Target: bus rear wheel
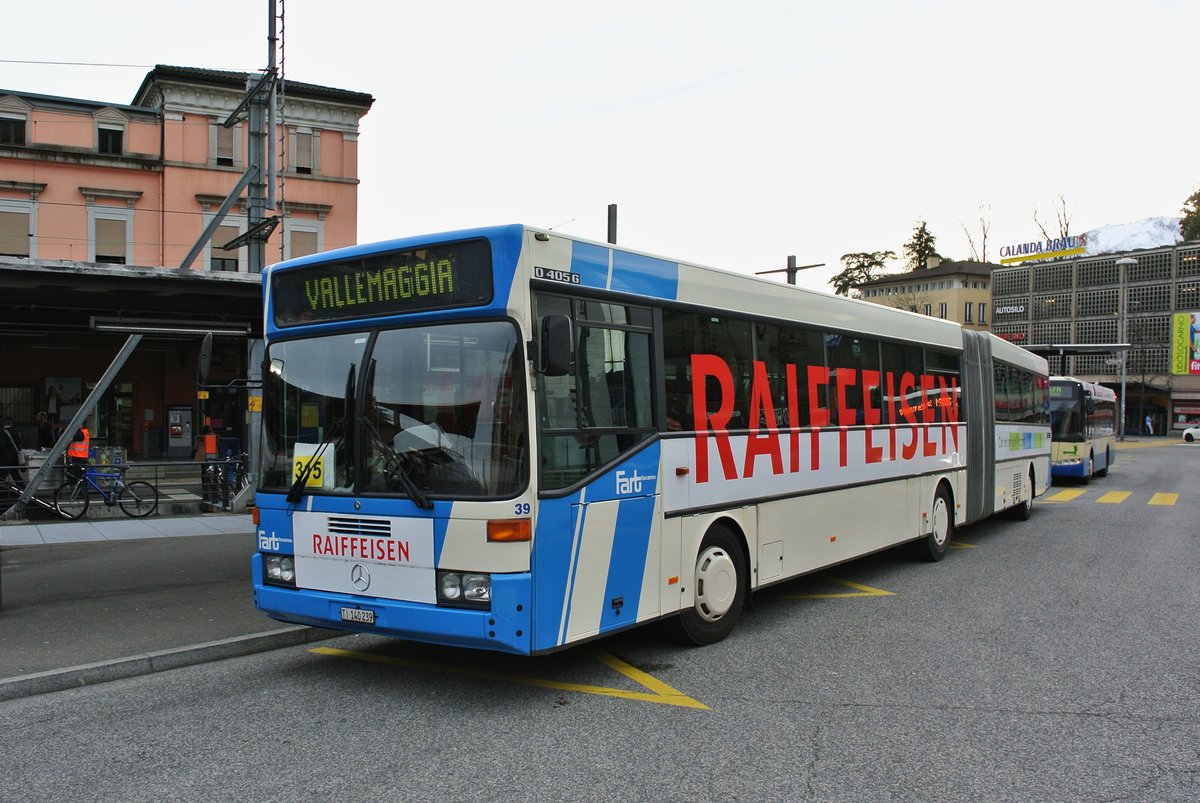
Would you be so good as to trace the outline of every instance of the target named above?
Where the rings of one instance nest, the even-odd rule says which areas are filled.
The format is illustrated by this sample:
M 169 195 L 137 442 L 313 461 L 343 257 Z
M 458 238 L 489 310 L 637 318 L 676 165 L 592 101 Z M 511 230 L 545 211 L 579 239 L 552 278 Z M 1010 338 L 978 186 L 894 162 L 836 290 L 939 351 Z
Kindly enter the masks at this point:
M 1031 468 L 1028 475 L 1028 483 L 1024 500 L 1018 505 L 1010 509 L 1011 518 L 1021 521 L 1028 521 L 1031 517 L 1033 506 L 1035 487 L 1035 476 Z
M 740 616 L 747 592 L 747 581 L 744 552 L 739 539 L 726 525 L 715 525 L 706 535 L 701 544 L 692 579 L 694 595 L 693 606 L 665 623 L 672 637 L 683 643 L 698 646 L 716 643 L 729 635 Z
M 941 483 L 936 491 L 930 515 L 930 532 L 917 542 L 917 554 L 933 563 L 944 559 L 954 535 L 954 519 L 952 499 L 946 486 Z

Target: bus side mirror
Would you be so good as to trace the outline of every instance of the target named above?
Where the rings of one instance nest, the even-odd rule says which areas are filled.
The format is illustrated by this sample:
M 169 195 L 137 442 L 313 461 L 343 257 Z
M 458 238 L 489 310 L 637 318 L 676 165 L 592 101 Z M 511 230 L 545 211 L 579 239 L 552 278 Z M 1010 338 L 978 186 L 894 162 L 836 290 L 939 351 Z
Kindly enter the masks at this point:
M 563 376 L 569 374 L 571 353 L 571 323 L 567 315 L 546 315 L 542 320 L 538 346 L 540 372 L 547 376 Z
M 207 383 L 211 367 L 213 334 L 209 332 L 204 335 L 201 347 L 198 362 L 198 372 L 199 384 L 203 385 Z

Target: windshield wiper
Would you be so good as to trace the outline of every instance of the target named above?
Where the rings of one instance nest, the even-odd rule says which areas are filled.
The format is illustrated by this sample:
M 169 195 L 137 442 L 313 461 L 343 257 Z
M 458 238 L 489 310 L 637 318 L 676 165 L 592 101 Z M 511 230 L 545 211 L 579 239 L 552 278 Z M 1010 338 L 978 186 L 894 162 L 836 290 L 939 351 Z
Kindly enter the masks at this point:
M 290 504 L 297 504 L 303 496 L 303 490 L 313 469 L 321 456 L 336 436 L 339 441 L 344 440 L 345 422 L 353 411 L 356 370 L 356 364 L 351 363 L 348 370 L 343 401 L 343 418 L 336 421 L 331 425 L 329 435 L 321 444 L 320 448 L 309 457 L 293 482 L 285 498 Z M 347 443 L 351 466 L 353 461 L 351 444 Z
M 336 439 L 341 441 L 344 429 L 344 419 L 340 419 L 331 425 L 329 437 L 323 441 L 317 451 L 309 456 L 303 467 L 301 468 L 286 495 L 286 501 L 292 504 L 298 503 L 303 496 L 303 492 L 312 471 L 327 448 Z
M 373 440 L 384 453 L 388 467 L 387 474 L 398 482 L 413 501 L 421 509 L 430 510 L 434 508 L 433 504 L 423 493 L 409 475 L 400 456 L 383 438 L 376 427 L 370 420 L 363 416 L 358 419 Z

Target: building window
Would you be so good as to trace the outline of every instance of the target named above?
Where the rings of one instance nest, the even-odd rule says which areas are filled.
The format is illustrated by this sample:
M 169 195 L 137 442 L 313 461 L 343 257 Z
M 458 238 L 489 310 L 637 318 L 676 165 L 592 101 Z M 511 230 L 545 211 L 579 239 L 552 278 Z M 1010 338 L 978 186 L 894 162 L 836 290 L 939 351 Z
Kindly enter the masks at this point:
M 290 138 L 291 161 L 293 170 L 299 174 L 313 174 L 318 172 L 316 168 L 319 163 L 319 134 L 307 128 L 297 128 L 292 131 Z
M 943 319 L 947 319 L 948 308 L 948 304 L 945 302 L 941 302 L 939 305 L 939 317 Z
M 132 260 L 132 238 L 133 210 L 96 206 L 88 209 L 89 232 L 89 261 L 110 264 L 130 264 Z
M 964 309 L 964 323 L 972 323 L 972 302 L 967 301 L 969 302 L 965 302 Z
M 234 136 L 235 132 L 233 128 L 229 128 L 222 125 L 216 125 L 215 130 L 216 135 L 215 140 L 216 165 L 225 166 L 232 166 L 235 160 L 234 145 Z
M 1131 310 L 1151 311 L 1166 310 L 1170 309 L 1170 285 L 1158 285 L 1135 287 L 1128 288 L 1128 302 Z
M 0 201 L 0 256 L 21 257 L 27 258 L 36 255 L 31 252 L 33 236 L 32 211 L 27 204 Z
M 117 264 L 126 264 L 126 222 L 122 220 L 105 218 L 96 218 L 95 223 L 95 261 L 100 263 Z
M 101 124 L 98 128 L 98 136 L 97 145 L 99 153 L 114 155 L 120 155 L 124 153 L 123 144 L 123 139 L 124 129 L 120 127 L 107 124 Z
M 26 121 L 24 117 L 12 117 L 5 115 L 0 117 L 0 145 L 26 145 Z
M 980 302 L 978 305 L 978 324 L 987 324 L 987 306 L 986 302 Z
M 932 304 L 924 304 L 924 314 L 928 316 L 932 315 Z
M 307 219 L 305 220 L 290 220 L 286 223 L 285 248 L 284 258 L 288 259 L 318 253 L 324 249 L 323 234 L 323 221 Z
M 239 270 L 239 257 L 240 249 L 227 250 L 222 246 L 240 235 L 239 229 L 235 226 L 220 225 L 215 231 L 210 242 L 210 269 L 214 271 L 228 271 L 235 272 Z

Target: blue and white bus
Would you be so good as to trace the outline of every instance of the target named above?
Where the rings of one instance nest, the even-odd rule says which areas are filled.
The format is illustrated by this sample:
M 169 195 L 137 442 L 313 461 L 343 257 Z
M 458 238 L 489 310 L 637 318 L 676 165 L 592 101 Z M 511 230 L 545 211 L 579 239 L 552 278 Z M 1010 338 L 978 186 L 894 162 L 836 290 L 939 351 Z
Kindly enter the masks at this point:
M 943 558 L 956 528 L 1005 510 L 1024 518 L 1050 481 L 1046 361 L 989 334 L 965 331 L 955 323 L 516 225 L 393 240 L 290 260 L 267 270 L 261 483 L 257 493 L 258 551 L 253 560 L 254 601 L 267 615 L 283 621 L 522 654 L 540 654 L 662 618 L 688 643 L 711 643 L 728 635 L 752 591 L 906 542 L 934 561 Z
M 1077 479 L 1086 484 L 1094 476 L 1105 477 L 1116 456 L 1117 412 L 1117 395 L 1112 389 L 1092 382 L 1071 377 L 1054 376 L 1050 380 L 1050 413 L 1053 445 L 1051 469 L 1053 477 L 1064 477 Z

